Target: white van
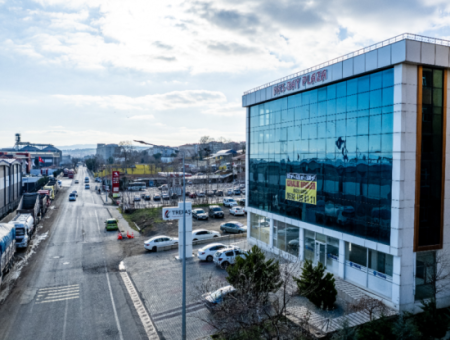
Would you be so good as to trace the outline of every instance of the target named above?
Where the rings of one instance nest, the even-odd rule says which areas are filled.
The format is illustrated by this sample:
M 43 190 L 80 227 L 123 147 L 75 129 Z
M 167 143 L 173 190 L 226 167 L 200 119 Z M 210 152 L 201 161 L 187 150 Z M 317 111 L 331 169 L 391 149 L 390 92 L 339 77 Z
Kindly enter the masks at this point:
M 31 238 L 32 233 L 34 232 L 34 219 L 31 214 L 27 213 L 25 214 L 18 214 L 11 222 L 15 225 L 16 233 L 16 248 L 26 248 Z

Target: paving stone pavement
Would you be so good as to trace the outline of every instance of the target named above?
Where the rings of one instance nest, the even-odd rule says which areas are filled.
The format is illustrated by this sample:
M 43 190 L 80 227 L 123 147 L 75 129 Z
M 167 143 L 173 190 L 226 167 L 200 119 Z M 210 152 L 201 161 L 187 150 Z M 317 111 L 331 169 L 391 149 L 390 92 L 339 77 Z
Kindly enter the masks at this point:
M 181 305 L 182 293 L 181 288 L 182 264 L 174 257 L 178 254 L 176 250 L 157 253 L 151 253 L 125 258 L 124 263 L 126 269 L 142 299 L 153 323 L 158 332 L 160 339 L 179 339 L 181 334 Z M 227 285 L 225 271 L 217 267 L 212 263 L 201 262 L 195 257 L 187 261 L 186 270 L 186 277 L 187 333 L 187 339 L 194 340 L 212 335 L 215 331 L 204 320 L 211 316 L 209 312 L 200 301 L 201 291 L 199 287 L 203 280 L 211 275 L 215 279 L 223 282 L 222 286 Z M 242 244 L 237 244 L 242 248 Z

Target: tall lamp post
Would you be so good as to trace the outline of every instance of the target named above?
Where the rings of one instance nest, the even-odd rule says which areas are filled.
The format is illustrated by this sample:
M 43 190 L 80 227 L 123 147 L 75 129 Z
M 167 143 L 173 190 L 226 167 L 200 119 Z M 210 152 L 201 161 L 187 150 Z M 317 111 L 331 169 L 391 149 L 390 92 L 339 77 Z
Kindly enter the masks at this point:
M 185 153 L 186 152 L 182 151 L 183 159 L 183 238 L 182 255 L 183 253 L 182 262 L 182 334 L 181 339 L 184 340 L 186 339 L 186 229 L 185 231 L 186 225 L 186 205 L 185 207 L 186 199 L 186 194 L 185 171 Z M 147 145 L 158 146 L 154 144 L 142 141 L 134 140 L 135 142 Z

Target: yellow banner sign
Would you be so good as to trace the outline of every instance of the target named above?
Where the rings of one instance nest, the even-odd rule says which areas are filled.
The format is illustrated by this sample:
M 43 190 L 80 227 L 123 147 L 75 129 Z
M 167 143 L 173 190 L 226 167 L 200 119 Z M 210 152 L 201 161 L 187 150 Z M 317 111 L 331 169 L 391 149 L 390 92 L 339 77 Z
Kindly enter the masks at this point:
M 317 187 L 316 175 L 299 174 L 293 173 L 288 173 L 286 179 L 286 194 L 285 199 L 288 200 L 303 203 L 316 205 Z

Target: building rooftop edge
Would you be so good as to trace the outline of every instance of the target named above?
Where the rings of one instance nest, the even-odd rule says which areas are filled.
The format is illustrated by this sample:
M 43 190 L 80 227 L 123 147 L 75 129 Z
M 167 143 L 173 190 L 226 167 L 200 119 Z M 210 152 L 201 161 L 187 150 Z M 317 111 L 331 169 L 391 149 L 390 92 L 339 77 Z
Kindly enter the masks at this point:
M 358 50 L 333 59 L 314 66 L 290 75 L 285 77 L 283 77 L 252 89 L 244 92 L 244 96 L 259 90 L 263 89 L 281 82 L 286 81 L 311 72 L 337 63 L 348 59 L 371 51 L 382 47 L 387 46 L 406 39 L 446 46 L 450 46 L 450 41 L 436 38 L 428 37 L 410 33 L 404 33 L 391 38 L 387 39 L 381 42 L 376 43 Z

